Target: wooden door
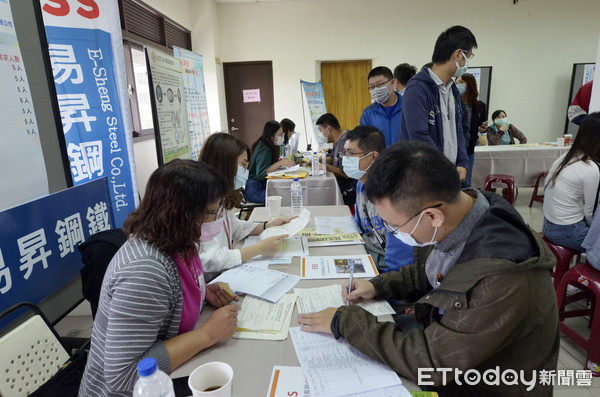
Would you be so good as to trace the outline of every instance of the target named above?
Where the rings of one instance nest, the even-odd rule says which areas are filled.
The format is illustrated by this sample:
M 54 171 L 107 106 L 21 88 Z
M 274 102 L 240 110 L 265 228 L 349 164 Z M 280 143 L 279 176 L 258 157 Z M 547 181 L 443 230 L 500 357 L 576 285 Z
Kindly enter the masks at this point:
M 223 64 L 228 126 L 228 131 L 242 140 L 250 147 L 260 136 L 266 122 L 274 119 L 273 73 L 272 72 L 272 61 L 260 61 L 256 62 L 236 62 Z
M 321 67 L 321 82 L 323 87 L 327 110 L 337 117 L 342 128 L 350 130 L 359 124 L 361 114 L 365 107 L 371 104 L 371 100 L 368 88 L 368 75 L 372 67 L 372 62 L 369 60 L 357 61 L 322 62 Z

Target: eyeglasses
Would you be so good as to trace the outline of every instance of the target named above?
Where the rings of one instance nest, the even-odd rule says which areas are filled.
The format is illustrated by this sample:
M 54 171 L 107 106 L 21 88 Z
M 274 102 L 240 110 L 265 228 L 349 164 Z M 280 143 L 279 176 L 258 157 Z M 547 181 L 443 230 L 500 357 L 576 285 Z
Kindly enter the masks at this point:
M 471 52 L 470 56 L 469 54 L 468 56 L 467 53 L 465 51 L 461 50 L 462 53 L 465 58 L 465 59 L 470 60 L 475 56 L 475 54 Z
M 337 157 L 341 159 L 341 158 L 346 157 L 355 157 L 360 155 L 369 154 L 365 152 L 354 152 L 342 151 L 337 154 Z
M 438 208 L 442 206 L 442 203 L 440 203 L 435 205 L 423 208 L 416 213 L 407 221 L 401 225 L 397 227 L 392 226 L 384 220 L 382 220 L 383 225 L 387 231 L 394 235 L 396 235 L 402 227 L 403 227 L 411 221 L 420 214 L 427 209 Z
M 390 82 L 393 79 L 389 79 L 389 80 L 382 82 L 377 83 L 373 85 L 369 85 L 369 90 L 371 90 L 375 88 L 379 88 Z
M 225 208 L 224 206 L 224 202 L 222 200 L 217 210 L 209 210 L 207 209 L 203 212 L 207 215 L 211 216 L 215 216 L 215 220 L 220 218 Z

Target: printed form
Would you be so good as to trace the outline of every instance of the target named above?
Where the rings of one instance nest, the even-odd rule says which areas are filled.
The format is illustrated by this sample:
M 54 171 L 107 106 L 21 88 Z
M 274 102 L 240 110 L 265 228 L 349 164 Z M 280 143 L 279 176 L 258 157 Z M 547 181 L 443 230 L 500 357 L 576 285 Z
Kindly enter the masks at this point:
M 294 292 L 298 298 L 297 305 L 299 314 L 315 312 L 323 310 L 329 307 L 338 307 L 346 305 L 342 298 L 342 287 L 339 283 L 329 286 L 305 289 L 299 288 L 294 288 Z M 371 300 L 358 303 L 357 305 L 363 308 L 367 311 L 376 316 L 391 315 L 397 314 L 386 300 L 375 301 Z
M 278 340 L 284 340 L 287 338 L 292 315 L 296 298 L 295 294 L 286 294 L 276 303 L 271 303 L 261 299 L 247 296 L 242 300 L 241 309 L 238 314 L 238 327 L 236 331 L 233 335 L 234 338 L 245 339 Z
M 355 219 L 353 216 L 316 216 L 314 220 L 317 234 L 325 234 L 329 235 L 334 234 L 345 234 L 360 233 L 360 229 L 359 229 Z
M 222 282 L 228 283 L 232 290 L 262 298 L 272 302 L 276 302 L 294 287 L 301 278 L 297 276 L 273 270 L 245 265 L 242 265 L 226 271 L 213 280 L 209 283 Z
M 375 263 L 370 255 L 361 255 L 343 256 L 309 256 L 301 258 L 301 265 L 300 273 L 303 279 L 340 279 L 349 278 L 352 269 L 354 269 L 354 273 L 353 277 L 362 278 L 371 278 L 379 274 Z
M 305 228 L 308 223 L 310 219 L 310 211 L 303 207 L 299 216 L 288 223 L 280 226 L 275 227 L 271 227 L 263 231 L 259 236 L 260 240 L 263 240 L 270 237 L 288 234 L 290 238 L 295 235 Z
M 348 342 L 343 339 L 336 340 L 333 335 L 321 333 L 312 333 L 301 331 L 299 327 L 290 328 L 290 332 L 298 358 L 310 388 L 312 397 L 336 397 L 349 396 L 367 392 L 400 386 L 402 382 L 398 375 L 388 367 L 373 360 L 352 347 Z M 383 394 L 377 393 L 377 397 Z

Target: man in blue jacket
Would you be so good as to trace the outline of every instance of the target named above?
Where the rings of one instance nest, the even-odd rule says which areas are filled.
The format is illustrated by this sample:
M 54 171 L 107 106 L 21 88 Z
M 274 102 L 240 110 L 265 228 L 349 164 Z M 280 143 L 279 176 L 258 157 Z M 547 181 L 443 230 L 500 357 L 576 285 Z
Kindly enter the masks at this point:
M 402 98 L 395 90 L 397 82 L 389 68 L 382 66 L 378 66 L 370 71 L 368 78 L 369 90 L 373 103 L 363 110 L 360 120 L 360 125 L 366 125 L 376 127 L 385 137 L 386 148 L 399 141 L 399 135 L 401 118 Z
M 466 151 L 466 144 L 469 140 L 468 116 L 459 92 L 452 78 L 459 77 L 466 72 L 468 65 L 468 60 L 474 56 L 472 50 L 477 47 L 476 39 L 470 30 L 461 26 L 453 26 L 441 34 L 437 39 L 432 57 L 433 64 L 431 68 L 425 67 L 408 82 L 403 98 L 400 139 L 405 140 L 426 142 L 444 153 L 447 158 L 456 165 L 461 181 L 465 181 L 468 164 L 468 157 Z

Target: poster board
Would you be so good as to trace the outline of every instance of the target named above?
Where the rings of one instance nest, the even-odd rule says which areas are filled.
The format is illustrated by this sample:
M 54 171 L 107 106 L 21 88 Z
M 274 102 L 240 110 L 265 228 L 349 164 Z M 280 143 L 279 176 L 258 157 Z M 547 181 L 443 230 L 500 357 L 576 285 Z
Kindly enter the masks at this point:
M 192 148 L 191 144 L 184 84 L 183 80 L 181 63 L 179 59 L 156 49 L 145 47 L 146 57 L 149 81 L 158 159 L 159 166 L 176 158 L 187 159 L 192 159 Z
M 316 123 L 319 117 L 327 112 L 324 94 L 321 82 L 309 82 L 300 80 L 302 94 L 305 123 L 311 125 L 310 129 L 304 128 L 311 131 L 311 151 L 317 151 L 327 143 L 326 139 L 320 132 Z
M 591 99 L 589 111 L 592 112 L 596 112 L 600 111 L 600 84 L 593 84 Z M 597 56 L 596 65 L 600 65 L 600 39 L 599 39 Z M 597 76 L 597 71 L 595 71 L 595 76 Z M 594 76 L 590 76 L 589 75 L 593 80 Z

